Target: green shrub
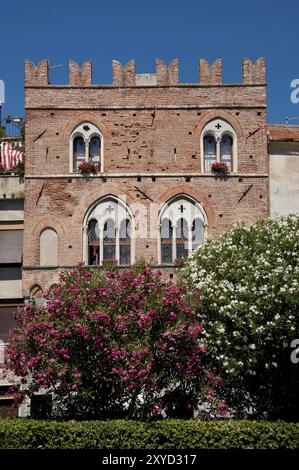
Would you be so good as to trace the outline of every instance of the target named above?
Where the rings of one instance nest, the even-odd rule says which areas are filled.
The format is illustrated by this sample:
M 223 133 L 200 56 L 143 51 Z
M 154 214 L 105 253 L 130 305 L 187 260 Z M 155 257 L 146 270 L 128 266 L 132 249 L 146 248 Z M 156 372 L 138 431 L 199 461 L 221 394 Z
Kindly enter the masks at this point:
M 117 420 L 105 421 L 67 421 L 63 422 L 55 421 L 37 421 L 29 419 L 15 419 L 5 418 L 0 420 L 0 448 L 27 449 L 52 449 L 56 448 L 67 449 L 170 449 L 233 448 L 258 449 L 299 448 L 299 425 L 280 421 L 275 422 L 255 421 L 198 421 L 194 420 L 136 421 Z

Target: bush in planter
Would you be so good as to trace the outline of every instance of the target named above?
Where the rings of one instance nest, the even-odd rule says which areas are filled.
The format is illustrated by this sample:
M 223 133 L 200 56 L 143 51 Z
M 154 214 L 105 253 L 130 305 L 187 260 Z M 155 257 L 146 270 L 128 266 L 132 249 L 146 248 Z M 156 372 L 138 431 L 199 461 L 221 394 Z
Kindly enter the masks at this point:
M 226 163 L 222 162 L 214 162 L 211 166 L 211 170 L 216 174 L 222 174 L 226 175 L 229 173 L 229 169 Z
M 97 174 L 99 170 L 99 169 L 98 165 L 92 162 L 88 161 L 89 162 L 83 162 L 79 165 L 78 169 L 81 174 L 86 175 L 93 174 Z
M 240 225 L 235 227 L 215 240 L 201 247 L 187 262 L 183 272 L 184 281 L 189 285 L 191 290 L 198 288 L 201 292 L 199 312 L 204 324 L 204 342 L 208 351 L 222 368 L 226 376 L 226 382 L 231 384 L 230 394 L 227 398 L 237 416 L 264 417 L 271 419 L 299 420 L 299 368 L 290 361 L 291 350 L 290 345 L 293 339 L 298 338 L 299 324 L 299 218 L 294 215 L 276 220 L 261 221 L 252 226 Z
M 55 410 L 59 416 L 82 419 L 120 417 L 146 417 L 164 414 L 171 416 L 190 416 L 198 401 L 205 401 L 205 409 L 209 416 L 225 416 L 225 403 L 218 401 L 218 391 L 224 385 L 206 359 L 207 355 L 201 341 L 201 323 L 191 305 L 197 294 L 186 295 L 185 289 L 173 284 L 166 285 L 161 279 L 161 273 L 148 267 L 140 267 L 124 271 L 117 270 L 107 271 L 79 267 L 74 270 L 62 274 L 59 284 L 47 295 L 48 302 L 40 307 L 30 302 L 18 311 L 18 323 L 6 355 L 8 368 L 22 378 L 23 391 L 16 391 L 16 399 L 21 400 L 25 394 L 30 395 L 41 388 L 53 391 Z

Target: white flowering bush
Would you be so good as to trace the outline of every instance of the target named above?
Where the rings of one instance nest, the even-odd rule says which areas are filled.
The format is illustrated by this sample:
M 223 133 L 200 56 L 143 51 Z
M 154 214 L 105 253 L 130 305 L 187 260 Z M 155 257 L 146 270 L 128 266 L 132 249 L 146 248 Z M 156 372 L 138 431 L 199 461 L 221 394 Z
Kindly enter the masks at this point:
M 280 219 L 263 221 L 251 226 L 243 224 L 234 227 L 229 231 L 215 240 L 206 244 L 197 250 L 182 270 L 183 281 L 193 288 L 198 288 L 201 294 L 199 310 L 204 327 L 204 336 L 207 349 L 224 371 L 227 382 L 230 386 L 230 403 L 236 415 L 247 415 L 271 418 L 299 419 L 299 366 L 292 363 L 290 359 L 290 342 L 299 335 L 299 217 L 289 216 Z

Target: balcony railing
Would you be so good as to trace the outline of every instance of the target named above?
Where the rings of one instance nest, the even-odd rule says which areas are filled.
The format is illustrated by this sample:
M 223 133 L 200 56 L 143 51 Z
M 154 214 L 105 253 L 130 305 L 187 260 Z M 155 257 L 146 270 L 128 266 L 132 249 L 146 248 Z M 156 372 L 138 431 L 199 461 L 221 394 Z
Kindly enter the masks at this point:
M 0 139 L 17 138 L 23 139 L 24 133 L 24 120 L 21 118 L 7 118 L 5 119 L 1 119 L 0 124 Z

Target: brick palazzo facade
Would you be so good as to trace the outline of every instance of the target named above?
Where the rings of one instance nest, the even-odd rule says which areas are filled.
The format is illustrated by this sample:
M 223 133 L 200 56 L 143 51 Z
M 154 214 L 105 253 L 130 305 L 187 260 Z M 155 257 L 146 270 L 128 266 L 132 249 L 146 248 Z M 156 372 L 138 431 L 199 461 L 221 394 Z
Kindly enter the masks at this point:
M 269 216 L 269 170 L 267 140 L 265 61 L 261 58 L 254 64 L 244 58 L 242 65 L 242 84 L 222 84 L 222 67 L 220 59 L 210 66 L 204 59 L 199 62 L 199 83 L 179 84 L 178 60 L 173 60 L 168 67 L 162 60 L 156 60 L 156 74 L 135 74 L 135 61 L 131 61 L 123 67 L 118 61 L 113 61 L 113 83 L 109 85 L 92 85 L 92 64 L 86 61 L 81 68 L 72 60 L 69 65 L 69 85 L 53 85 L 49 83 L 48 62 L 44 59 L 37 67 L 27 60 L 25 84 L 26 160 L 23 271 L 23 296 L 42 296 L 42 292 L 56 282 L 59 271 L 83 261 L 87 264 L 102 264 L 105 260 L 114 259 L 122 266 L 142 258 L 162 267 L 167 278 L 172 277 L 176 260 L 187 255 L 205 240 L 213 238 L 226 230 L 235 222 L 244 221 L 250 223 Z M 95 176 L 85 177 L 78 173 L 78 164 L 88 160 L 97 163 L 101 171 Z M 211 162 L 225 162 L 230 169 L 229 176 L 216 176 L 211 170 Z

